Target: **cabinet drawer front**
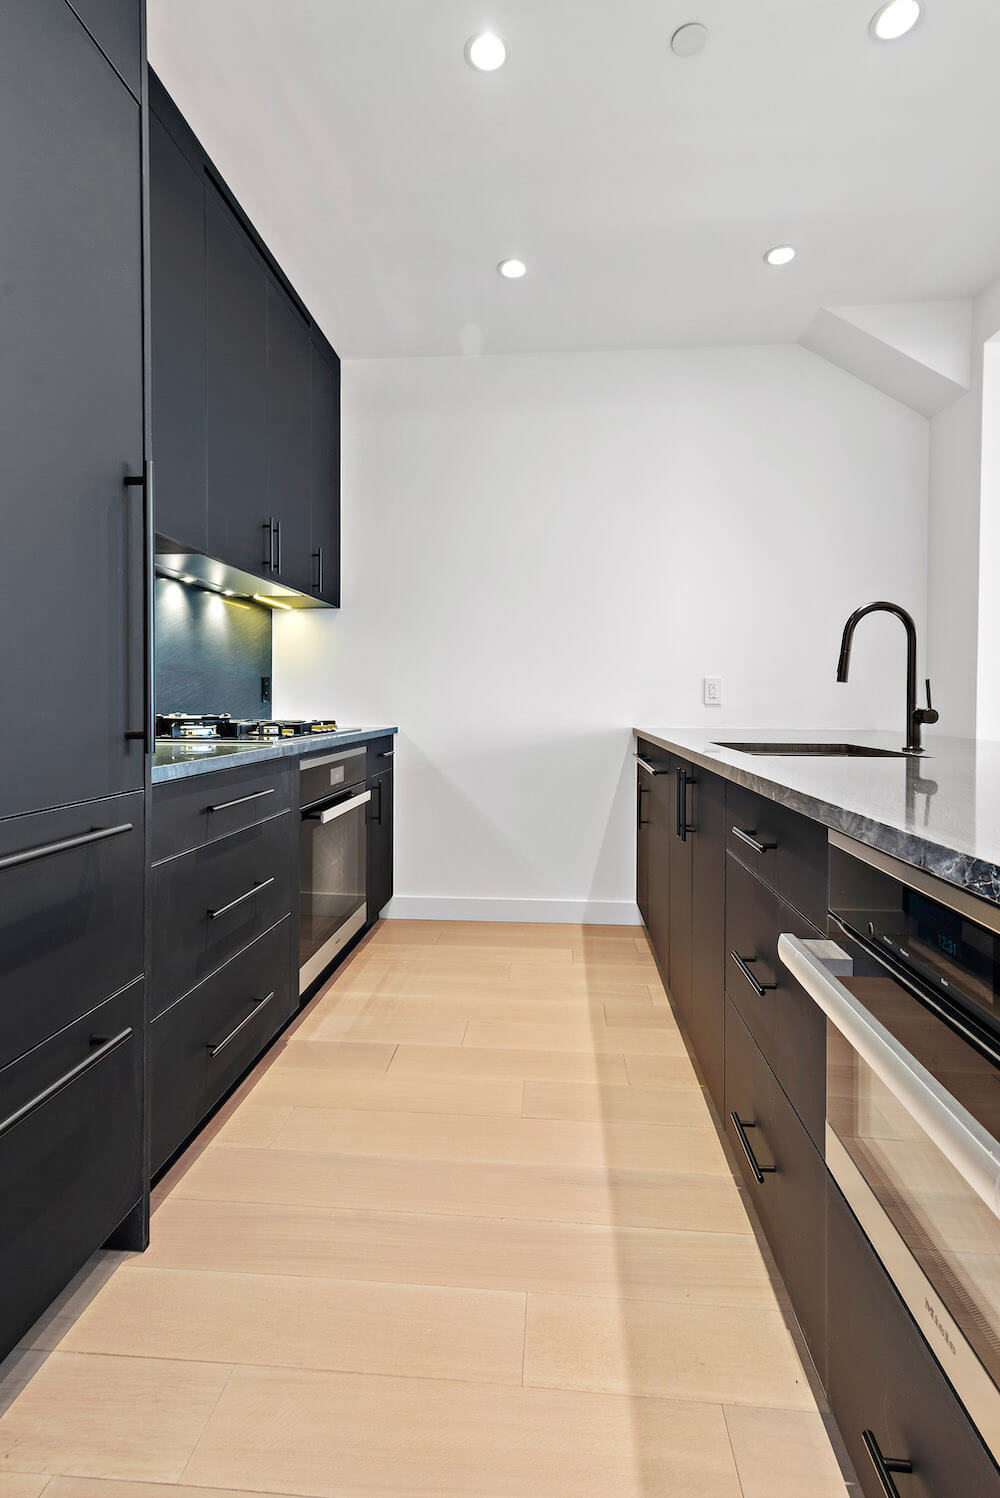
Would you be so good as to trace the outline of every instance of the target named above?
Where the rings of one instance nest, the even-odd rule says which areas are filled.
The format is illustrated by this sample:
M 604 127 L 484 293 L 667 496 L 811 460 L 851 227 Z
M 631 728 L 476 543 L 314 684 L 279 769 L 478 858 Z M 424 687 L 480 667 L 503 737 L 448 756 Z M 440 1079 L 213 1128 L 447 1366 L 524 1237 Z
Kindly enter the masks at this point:
M 198 848 L 287 811 L 292 807 L 293 762 L 271 759 L 260 765 L 251 765 L 238 772 L 213 771 L 175 782 L 161 782 L 152 789 L 152 862 L 156 862 Z
M 287 917 L 158 1018 L 151 1027 L 151 1099 L 152 1169 L 159 1169 L 260 1054 L 267 1042 L 294 1012 L 298 987 L 293 981 L 293 950 L 291 920 Z
M 286 814 L 154 867 L 152 874 L 152 1013 L 157 1015 L 291 911 L 293 866 L 297 853 L 298 814 Z
M 822 1373 L 825 1337 L 825 1166 L 732 1003 L 727 998 L 725 1017 L 725 1128 L 792 1301 L 798 1319 L 818 1368 Z
M 825 1112 L 825 1023 L 821 1011 L 788 972 L 776 954 L 780 932 L 813 938 L 820 934 L 749 873 L 739 862 L 728 856 L 726 911 L 726 989 L 817 1146 L 822 1148 Z
M 830 1403 L 867 1498 L 885 1498 L 862 1432 L 871 1431 L 883 1457 L 912 1462 L 912 1472 L 895 1477 L 901 1498 L 1000 1498 L 1000 1475 L 835 1184 L 828 1184 L 828 1352 L 826 1385 Z
M 143 986 L 140 980 L 0 1073 L 0 1283 L 0 1356 L 13 1345 L 91 1253 L 96 1250 L 135 1205 L 142 1195 L 142 1111 Z
M 0 1068 L 33 1048 L 143 973 L 143 796 L 136 794 L 0 821 Z
M 824 827 L 797 813 L 735 784 L 729 784 L 727 800 L 727 848 L 741 861 L 816 925 L 824 925 L 827 907 L 827 833 Z

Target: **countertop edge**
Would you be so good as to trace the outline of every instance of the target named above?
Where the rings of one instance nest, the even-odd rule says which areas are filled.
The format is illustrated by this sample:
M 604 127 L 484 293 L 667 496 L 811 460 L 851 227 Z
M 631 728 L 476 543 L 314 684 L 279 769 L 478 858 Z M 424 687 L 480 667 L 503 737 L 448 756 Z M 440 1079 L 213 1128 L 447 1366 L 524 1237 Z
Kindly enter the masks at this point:
M 397 734 L 398 726 L 382 726 L 277 740 L 272 743 L 258 743 L 246 749 L 220 753 L 214 758 L 210 755 L 165 765 L 152 765 L 151 781 L 154 786 L 203 774 L 241 768 L 267 760 L 279 758 L 298 758 L 317 751 L 350 746 Z
M 726 759 L 703 753 L 689 743 L 634 726 L 633 735 L 681 757 L 707 771 L 764 796 L 845 835 L 885 853 L 978 897 L 992 905 L 1000 905 L 1000 866 L 954 849 L 941 842 L 925 837 L 790 787 L 760 772 L 734 765 Z

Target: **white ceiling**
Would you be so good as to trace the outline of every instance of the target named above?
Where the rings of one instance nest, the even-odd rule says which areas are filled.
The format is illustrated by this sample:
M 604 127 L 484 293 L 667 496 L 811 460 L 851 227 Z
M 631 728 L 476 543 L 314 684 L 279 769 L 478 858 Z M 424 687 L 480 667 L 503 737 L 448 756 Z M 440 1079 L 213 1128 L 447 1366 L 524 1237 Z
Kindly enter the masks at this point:
M 820 306 L 966 298 L 1000 271 L 999 0 L 926 0 L 927 18 L 909 38 L 891 45 L 870 42 L 866 28 L 878 0 L 149 0 L 150 60 L 340 354 L 347 357 L 618 348 L 795 340 Z M 475 74 L 462 59 L 465 39 L 484 28 L 497 30 L 511 46 L 508 65 L 493 75 Z M 675 26 L 695 18 L 712 29 L 708 51 L 684 61 L 668 49 Z M 799 258 L 785 270 L 766 267 L 761 253 L 779 241 L 795 244 Z M 510 284 L 494 268 L 507 255 L 527 261 L 528 277 Z

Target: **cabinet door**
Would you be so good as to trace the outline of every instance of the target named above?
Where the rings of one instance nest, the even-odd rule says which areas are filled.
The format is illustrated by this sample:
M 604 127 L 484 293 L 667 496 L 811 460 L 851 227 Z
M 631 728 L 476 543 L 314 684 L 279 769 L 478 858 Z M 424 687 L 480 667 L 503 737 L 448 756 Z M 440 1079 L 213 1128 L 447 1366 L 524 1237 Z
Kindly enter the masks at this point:
M 685 1024 L 689 1023 L 691 1002 L 692 866 L 693 832 L 689 831 L 691 800 L 691 767 L 683 762 L 675 766 L 672 778 L 671 821 L 669 828 L 669 988 L 678 1012 Z
M 724 1057 L 724 1009 L 725 963 L 724 946 L 725 892 L 726 782 L 719 777 L 697 769 L 689 798 L 693 813 L 694 831 L 690 834 L 692 867 L 691 983 L 687 1022 L 690 1039 L 712 1097 L 721 1114 L 723 1107 Z
M 999 1498 L 1000 1475 L 838 1189 L 828 1183 L 828 1348 L 826 1385 L 830 1403 L 866 1498 L 884 1498 L 885 1493 L 862 1435 L 866 1430 L 872 1433 L 883 1457 L 912 1463 L 912 1472 L 894 1476 L 900 1498 Z
M 649 831 L 651 824 L 649 814 L 649 799 L 652 789 L 649 774 L 640 767 L 637 771 L 636 788 L 636 898 L 642 920 L 648 929 L 649 921 L 649 870 L 651 853 Z
M 309 594 L 312 590 L 313 575 L 311 524 L 311 337 L 307 321 L 271 275 L 267 277 L 268 512 L 280 528 L 276 538 L 274 575 L 283 583 Z
M 370 783 L 372 798 L 369 808 L 367 858 L 367 914 L 369 922 L 376 920 L 391 898 L 393 889 L 393 772 L 390 770 L 372 779 Z
M 670 857 L 674 834 L 671 826 L 674 798 L 672 766 L 661 757 L 652 762 L 658 771 L 651 779 L 650 793 L 647 798 L 646 815 L 649 823 L 647 831 L 649 856 L 648 867 L 648 905 L 647 928 L 650 941 L 664 984 L 669 984 L 670 928 Z
M 0 454 L 0 490 L 4 497 L 4 585 L 0 599 L 0 633 L 4 640 L 4 707 L 16 729 L 0 739 L 0 817 L 136 789 L 143 785 L 143 744 L 124 735 L 143 726 L 141 498 L 121 483 L 125 472 L 140 473 L 143 459 L 140 138 L 140 109 L 64 0 L 7 0 L 0 51 L 0 157 L 5 188 L 0 243 L 0 402 L 5 418 Z
M 136 97 L 140 98 L 142 33 L 140 0 L 71 0 L 72 5 L 95 40 Z
M 311 406 L 312 410 L 312 484 L 311 543 L 313 571 L 310 592 L 337 607 L 340 603 L 340 364 L 336 356 L 314 331 L 312 342 Z
M 207 529 L 209 554 L 258 575 L 272 575 L 267 473 L 267 273 L 264 262 L 217 189 L 209 182 L 206 188 Z
M 156 466 L 156 531 L 185 549 L 200 552 L 207 547 L 206 515 L 205 224 L 205 183 L 155 114 L 150 117 L 151 346 L 153 454 Z

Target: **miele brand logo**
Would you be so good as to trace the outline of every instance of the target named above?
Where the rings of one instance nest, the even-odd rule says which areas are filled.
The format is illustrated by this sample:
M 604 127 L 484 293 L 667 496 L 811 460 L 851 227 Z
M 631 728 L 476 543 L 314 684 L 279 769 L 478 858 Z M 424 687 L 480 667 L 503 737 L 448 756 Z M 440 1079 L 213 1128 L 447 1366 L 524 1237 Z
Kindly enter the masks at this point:
M 933 1324 L 953 1355 L 957 1355 L 957 1349 L 947 1329 L 940 1319 L 931 1303 L 925 1297 L 925 1309 Z

